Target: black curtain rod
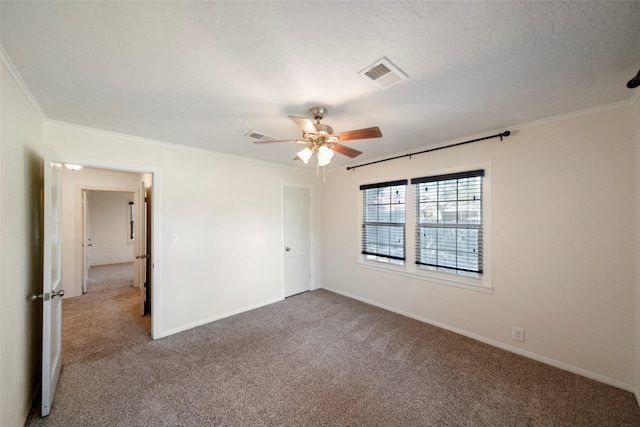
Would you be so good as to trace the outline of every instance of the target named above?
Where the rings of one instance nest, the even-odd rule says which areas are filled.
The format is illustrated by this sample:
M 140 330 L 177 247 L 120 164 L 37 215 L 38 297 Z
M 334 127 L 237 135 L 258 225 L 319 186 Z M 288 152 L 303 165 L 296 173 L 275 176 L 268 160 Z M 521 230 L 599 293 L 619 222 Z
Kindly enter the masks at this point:
M 411 153 L 380 160 L 362 164 L 361 165 L 351 166 L 347 167 L 347 170 L 353 170 L 357 168 L 370 165 L 384 162 L 401 158 L 407 157 L 411 157 L 415 155 L 422 154 L 443 149 L 462 145 L 480 141 L 499 137 L 501 140 L 505 137 L 507 137 L 512 133 L 508 130 L 501 133 L 485 137 L 467 141 L 457 143 L 446 146 L 439 147 L 418 152 Z

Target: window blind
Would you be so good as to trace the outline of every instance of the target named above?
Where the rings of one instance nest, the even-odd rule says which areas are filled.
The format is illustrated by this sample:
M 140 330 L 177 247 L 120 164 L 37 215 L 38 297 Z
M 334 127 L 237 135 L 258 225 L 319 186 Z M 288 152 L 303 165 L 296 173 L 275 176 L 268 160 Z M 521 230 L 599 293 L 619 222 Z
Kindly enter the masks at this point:
M 482 189 L 484 170 L 464 172 L 411 179 L 411 183 L 415 185 L 416 201 L 416 263 L 428 269 L 466 275 L 476 276 L 482 274 L 483 242 Z
M 405 261 L 405 233 L 406 205 L 405 200 L 407 180 L 389 182 L 370 184 L 360 186 L 363 200 L 362 217 L 362 253 L 374 259 Z

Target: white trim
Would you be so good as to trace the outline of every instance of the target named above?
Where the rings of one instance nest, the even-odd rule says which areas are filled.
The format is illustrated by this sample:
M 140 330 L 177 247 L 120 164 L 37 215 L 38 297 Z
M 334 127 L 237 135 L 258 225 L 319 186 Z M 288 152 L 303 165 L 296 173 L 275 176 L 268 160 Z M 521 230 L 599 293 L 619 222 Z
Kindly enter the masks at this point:
M 423 149 L 434 149 L 471 140 L 480 139 L 508 130 L 512 133 L 509 137 L 505 137 L 503 141 L 508 142 L 510 138 L 517 136 L 517 130 L 542 124 L 584 115 L 626 106 L 633 105 L 640 96 L 640 90 L 636 90 L 636 92 L 627 100 L 589 108 L 533 121 L 516 124 L 506 125 L 503 127 L 490 131 L 452 140 L 444 141 L 433 143 L 403 151 L 389 154 L 371 159 L 367 159 L 367 162 L 375 162 L 397 156 L 402 156 L 417 152 Z M 351 167 L 358 165 L 353 163 L 344 167 Z M 343 166 L 334 166 L 338 168 Z
M 443 329 L 468 337 L 484 343 L 546 364 L 584 377 L 634 393 L 638 396 L 638 392 L 633 385 L 556 360 L 543 356 L 473 333 L 429 319 L 371 300 L 350 294 L 334 288 L 328 287 L 323 287 L 325 290 L 375 306 Z
M 483 274 L 478 278 L 421 269 L 415 263 L 415 230 L 416 226 L 415 215 L 415 185 L 411 183 L 411 179 L 418 176 L 396 176 L 388 181 L 407 179 L 407 189 L 405 193 L 405 260 L 402 265 L 369 260 L 362 254 L 357 253 L 357 263 L 358 267 L 404 276 L 438 285 L 443 285 L 457 287 L 463 289 L 493 294 L 492 253 L 493 242 L 492 211 L 492 162 L 482 162 L 473 164 L 451 167 L 429 171 L 428 175 L 443 175 L 482 169 L 485 173 L 483 180 L 483 258 Z M 358 191 L 358 216 L 357 223 L 361 224 L 363 208 L 362 193 Z M 359 229 L 357 247 L 361 249 L 362 235 L 362 229 Z
M 158 336 L 154 336 L 154 339 L 162 338 L 200 326 L 216 321 L 252 310 L 278 302 L 284 300 L 284 298 L 276 298 L 241 308 L 219 315 L 200 320 L 195 322 L 177 327 L 169 330 L 163 331 Z
M 401 265 L 394 268 L 391 264 L 388 267 L 381 263 L 374 263 L 374 261 L 358 261 L 358 267 L 372 270 L 384 273 L 394 274 L 430 283 L 436 285 L 450 286 L 473 291 L 489 294 L 493 294 L 495 289 L 479 284 L 467 283 L 461 279 L 465 276 L 447 275 L 452 277 L 450 280 L 449 277 L 434 277 L 438 272 L 433 272 L 433 275 L 428 275 L 425 273 L 415 273 L 407 271 L 401 269 Z M 439 273 L 444 276 L 446 273 Z
M 127 187 L 121 187 L 93 185 L 86 185 L 82 183 L 76 183 L 73 189 L 73 198 L 74 196 L 73 209 L 75 215 L 78 211 L 82 212 L 83 196 L 83 191 L 101 191 L 127 193 L 133 193 L 136 199 L 139 192 L 139 188 Z M 79 268 L 81 276 L 76 278 L 73 284 L 74 292 L 68 296 L 72 297 L 81 296 L 84 292 L 84 273 L 83 269 L 84 257 L 84 237 L 82 232 L 76 234 L 76 224 L 79 220 L 82 224 L 80 228 L 84 227 L 84 218 L 82 214 L 80 219 L 75 218 L 74 223 L 74 244 L 76 248 L 83 248 L 80 252 L 74 255 L 74 276 L 77 271 L 77 257 L 80 256 L 81 260 Z M 128 240 L 127 245 L 133 244 L 133 241 Z M 64 180 L 64 172 L 63 174 L 63 182 Z
M 551 117 L 512 126 L 512 128 L 518 129 L 530 127 L 557 121 L 604 111 L 622 107 L 632 105 L 631 100 L 627 100 L 586 109 Z M 512 136 L 517 135 L 512 129 Z
M 219 152 L 211 150 L 172 143 L 104 130 L 48 119 L 42 108 L 28 88 L 8 55 L 0 43 L 0 60 L 37 113 L 45 124 L 64 126 L 101 133 L 113 136 L 135 139 L 145 142 L 176 148 L 180 148 L 200 152 L 212 153 L 228 157 L 254 161 L 260 163 L 278 166 L 296 170 L 308 170 L 299 166 L 288 165 Z M 567 118 L 634 104 L 640 96 L 640 90 L 635 89 L 628 100 L 613 103 L 550 117 L 534 121 L 506 126 L 496 130 L 458 139 L 428 145 L 423 147 L 435 148 L 467 140 L 485 137 L 509 128 L 514 135 L 513 129 L 518 129 Z M 401 152 L 397 155 L 406 154 L 421 149 L 417 148 Z M 345 166 L 333 164 L 336 166 L 328 166 L 329 170 Z M 371 159 L 368 161 L 375 161 L 389 157 L 385 156 Z
M 1 44 L 0 45 L 0 61 L 5 67 L 20 90 L 43 122 L 47 122 L 48 120 L 46 115 L 37 101 L 25 83 Z
M 243 160 L 244 161 L 251 161 L 260 164 L 279 167 L 286 169 L 300 171 L 305 171 L 311 173 L 316 171 L 296 165 L 289 165 L 257 159 L 250 157 L 243 156 L 220 152 L 213 150 L 174 143 L 137 136 L 80 125 L 52 120 L 46 120 L 46 125 L 65 127 L 82 131 L 92 132 L 109 136 L 137 141 L 179 150 L 185 150 L 194 152 L 211 154 L 227 158 Z M 70 161 L 68 163 L 74 163 Z

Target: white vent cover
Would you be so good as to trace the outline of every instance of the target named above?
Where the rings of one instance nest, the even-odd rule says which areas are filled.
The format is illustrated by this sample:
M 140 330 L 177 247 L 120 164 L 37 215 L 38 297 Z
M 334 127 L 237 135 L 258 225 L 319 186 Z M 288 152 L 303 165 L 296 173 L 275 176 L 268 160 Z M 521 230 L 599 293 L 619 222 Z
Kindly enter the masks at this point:
M 358 73 L 365 76 L 373 81 L 381 87 L 386 88 L 408 78 L 406 74 L 393 64 L 385 57 L 383 57 Z
M 278 138 L 273 137 L 256 131 L 250 131 L 244 135 L 257 140 L 266 141 L 274 141 L 278 139 Z

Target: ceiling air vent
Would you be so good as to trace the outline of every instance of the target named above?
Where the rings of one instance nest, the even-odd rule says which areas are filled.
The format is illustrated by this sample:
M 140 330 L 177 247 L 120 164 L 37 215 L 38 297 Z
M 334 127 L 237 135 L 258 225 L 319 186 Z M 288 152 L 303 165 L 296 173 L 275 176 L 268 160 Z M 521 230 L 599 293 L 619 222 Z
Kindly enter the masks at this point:
M 244 135 L 254 139 L 264 141 L 273 141 L 277 140 L 277 138 L 270 136 L 264 134 L 259 132 L 253 131 L 250 131 Z
M 357 73 L 367 77 L 383 88 L 386 88 L 395 84 L 409 77 L 402 71 L 394 65 L 385 57 L 384 57 Z

